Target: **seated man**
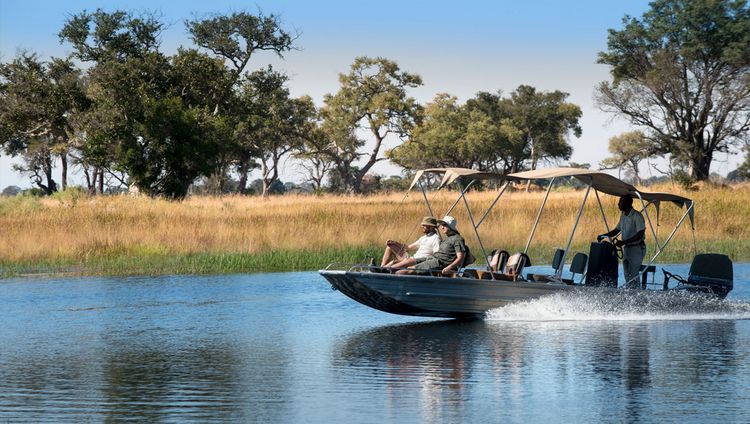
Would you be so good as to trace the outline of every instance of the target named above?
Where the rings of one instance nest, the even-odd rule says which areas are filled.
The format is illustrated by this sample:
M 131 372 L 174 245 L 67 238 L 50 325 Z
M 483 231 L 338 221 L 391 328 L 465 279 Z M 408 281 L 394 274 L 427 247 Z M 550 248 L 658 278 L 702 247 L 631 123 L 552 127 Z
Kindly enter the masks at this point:
M 387 240 L 385 251 L 381 263 L 381 267 L 400 268 L 405 268 L 416 264 L 419 259 L 431 257 L 438 250 L 440 243 L 440 237 L 436 230 L 437 222 L 434 217 L 428 216 L 422 220 L 421 225 L 423 236 L 413 243 L 408 245 L 404 245 L 398 242 L 391 240 Z M 412 250 L 417 249 L 413 257 L 410 257 L 408 250 Z
M 412 274 L 419 270 L 441 269 L 441 275 L 448 275 L 462 265 L 467 249 L 463 239 L 457 230 L 455 217 L 445 216 L 442 220 L 438 220 L 437 222 L 446 235 L 445 239 L 440 243 L 438 251 L 434 253 L 432 257 L 425 258 L 416 260 L 416 265 L 412 268 L 397 271 L 397 274 Z

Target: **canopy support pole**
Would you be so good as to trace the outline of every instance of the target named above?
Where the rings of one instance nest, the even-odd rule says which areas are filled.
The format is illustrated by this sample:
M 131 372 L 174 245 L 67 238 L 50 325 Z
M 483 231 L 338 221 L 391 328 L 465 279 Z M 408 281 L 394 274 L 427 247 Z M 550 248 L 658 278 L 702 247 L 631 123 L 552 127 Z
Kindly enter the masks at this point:
M 476 226 L 479 227 L 494 207 L 507 188 L 509 183 L 510 182 L 506 181 L 502 188 L 500 192 L 495 199 L 492 204 L 488 207 L 486 211 L 478 222 Z
M 422 184 L 419 180 L 418 184 L 426 204 L 431 217 L 432 216 L 435 216 L 430 203 L 427 197 L 426 193 Z
M 602 203 L 598 194 L 598 190 L 594 190 L 598 205 L 608 234 L 610 231 L 610 227 L 609 227 L 605 212 L 604 212 Z M 611 237 L 607 236 L 611 243 Z
M 480 248 L 482 251 L 483 256 L 486 261 L 487 255 L 483 243 L 479 235 L 478 230 L 478 225 L 476 225 L 471 211 L 467 200 L 464 194 L 464 191 L 462 190 L 460 198 L 463 199 L 467 213 L 474 231 L 477 239 L 480 245 Z M 487 270 L 490 271 L 489 263 L 487 263 Z M 476 181 L 475 179 L 472 183 Z
M 642 205 L 644 214 L 645 214 L 650 228 L 655 241 L 655 243 L 658 249 L 661 249 L 655 230 L 647 210 L 647 205 L 645 204 L 643 199 L 640 194 L 641 193 L 635 192 L 639 199 Z
M 695 204 L 691 201 L 689 206 L 671 233 L 660 248 L 656 252 L 649 262 L 646 267 L 647 268 L 653 264 L 657 258 L 663 251 L 671 240 L 686 218 Z
M 527 243 L 523 253 L 527 254 L 529 248 L 535 232 L 537 228 L 542 212 L 546 203 L 552 186 L 555 180 L 555 177 L 553 177 L 550 182 L 544 198 L 539 210 L 533 227 Z
M 445 214 L 445 215 L 449 215 L 452 211 L 457 205 L 461 198 L 468 190 L 477 180 L 472 180 L 463 190 L 459 190 L 461 191 L 459 196 L 454 202 Z M 459 183 L 459 188 L 461 187 Z
M 555 275 L 557 279 L 561 278 L 564 267 L 564 265 L 568 250 L 571 244 L 578 225 L 587 200 L 587 198 L 592 187 L 593 181 L 590 181 L 588 187 L 581 205 L 579 209 L 577 217 L 573 228 L 570 236 L 566 245 L 561 261 L 561 266 L 556 270 Z

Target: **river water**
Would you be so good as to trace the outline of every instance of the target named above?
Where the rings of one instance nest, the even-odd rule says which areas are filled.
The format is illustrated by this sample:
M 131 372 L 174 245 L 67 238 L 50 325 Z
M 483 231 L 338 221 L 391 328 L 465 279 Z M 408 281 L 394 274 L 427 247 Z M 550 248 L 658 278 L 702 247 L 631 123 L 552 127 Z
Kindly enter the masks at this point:
M 467 322 L 396 316 L 369 309 L 336 292 L 316 273 L 118 278 L 13 279 L 0 282 L 0 422 L 98 422 L 105 421 L 315 423 L 342 422 L 454 422 L 693 422 L 750 423 L 750 264 L 735 264 L 735 289 L 725 301 L 688 297 L 656 297 L 649 295 L 608 299 L 575 295 L 552 297 L 493 311 L 484 320 Z M 669 267 L 671 271 L 686 272 L 685 265 Z

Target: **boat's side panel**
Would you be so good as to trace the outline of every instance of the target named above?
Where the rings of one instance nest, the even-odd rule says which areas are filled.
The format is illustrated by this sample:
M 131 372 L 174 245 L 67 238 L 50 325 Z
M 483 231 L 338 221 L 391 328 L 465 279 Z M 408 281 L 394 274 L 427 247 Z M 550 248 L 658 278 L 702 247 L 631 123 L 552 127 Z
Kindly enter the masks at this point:
M 488 310 L 519 301 L 533 299 L 563 290 L 567 290 L 570 286 L 543 283 L 482 280 L 466 278 L 454 278 L 415 276 L 407 276 L 361 272 L 339 272 L 334 275 L 322 271 L 324 276 L 348 296 L 362 303 L 388 312 L 436 316 L 457 316 L 480 315 Z M 331 278 L 347 281 L 334 284 Z M 397 312 L 393 309 L 406 310 L 412 312 Z

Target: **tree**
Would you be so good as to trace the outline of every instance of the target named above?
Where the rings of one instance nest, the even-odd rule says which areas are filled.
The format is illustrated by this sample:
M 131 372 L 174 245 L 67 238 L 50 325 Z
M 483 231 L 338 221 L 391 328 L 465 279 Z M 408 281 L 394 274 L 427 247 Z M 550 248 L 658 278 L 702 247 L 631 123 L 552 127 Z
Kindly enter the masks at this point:
M 530 162 L 530 169 L 535 170 L 539 161 L 555 159 L 569 159 L 572 153 L 572 148 L 567 141 L 568 134 L 572 132 L 575 137 L 580 137 L 582 132 L 579 122 L 582 113 L 580 107 L 574 104 L 565 102 L 569 95 L 558 90 L 551 92 L 539 92 L 532 86 L 521 85 L 511 94 L 511 98 L 506 103 L 511 119 L 516 127 L 522 131 L 528 158 Z
M 275 71 L 270 66 L 266 69 L 254 72 L 247 77 L 239 97 L 240 119 L 235 133 L 239 146 L 239 167 L 240 179 L 239 190 L 244 192 L 247 179 L 248 165 L 252 158 L 259 158 L 261 167 L 261 179 L 263 183 L 263 196 L 267 196 L 271 185 L 278 180 L 280 161 L 289 153 L 300 148 L 303 144 L 305 135 L 310 129 L 315 112 L 315 108 L 311 98 L 307 96 L 297 99 L 290 98 L 289 91 L 285 85 L 288 77 Z
M 522 166 L 523 162 L 528 159 L 527 138 L 525 132 L 517 126 L 513 116 L 514 110 L 508 106 L 512 105 L 510 100 L 502 96 L 502 92 L 498 91 L 498 93 L 478 92 L 475 97 L 467 100 L 466 107 L 470 114 L 469 137 L 476 139 L 476 143 L 481 146 L 482 169 L 506 173 L 518 171 Z
M 11 186 L 6 186 L 0 193 L 0 195 L 4 196 L 8 196 L 10 197 L 15 196 L 20 193 L 21 193 L 22 189 L 20 187 L 13 185 L 9 185 Z
M 185 106 L 179 97 L 166 97 L 161 99 L 149 99 L 145 101 L 143 115 L 135 127 L 137 136 L 124 138 L 119 148 L 122 163 L 135 184 L 142 192 L 177 199 L 185 197 L 192 182 L 201 175 L 209 175 L 212 163 L 201 158 L 212 158 L 216 144 L 206 134 L 203 120 L 209 119 L 198 110 Z
M 282 29 L 280 19 L 277 15 L 272 14 L 267 16 L 261 13 L 254 15 L 244 12 L 240 12 L 225 16 L 217 16 L 210 19 L 186 21 L 185 25 L 190 33 L 195 44 L 208 50 L 228 61 L 232 67 L 235 81 L 239 80 L 252 55 L 257 51 L 271 51 L 282 57 L 282 53 L 291 50 L 293 43 L 297 36 Z
M 600 165 L 602 169 L 625 168 L 632 174 L 637 185 L 642 183 L 639 173 L 639 164 L 652 155 L 651 150 L 652 145 L 641 131 L 630 131 L 609 139 L 609 152 L 614 155 L 603 160 Z
M 387 152 L 387 156 L 396 164 L 409 169 L 416 169 L 436 167 L 462 167 L 471 168 L 478 162 L 477 149 L 466 138 L 469 121 L 469 115 L 463 106 L 458 105 L 456 97 L 443 93 L 437 94 L 434 100 L 425 106 L 423 119 L 419 125 L 415 127 L 408 141 Z
M 112 167 L 125 172 L 126 168 L 120 161 L 121 144 L 129 137 L 135 138 L 134 129 L 143 113 L 145 98 L 164 95 L 168 86 L 168 59 L 158 51 L 160 34 L 164 27 L 153 14 L 142 13 L 137 15 L 122 11 L 106 12 L 98 8 L 94 13 L 82 12 L 68 18 L 59 33 L 60 42 L 68 42 L 73 48 L 72 57 L 94 64 L 88 70 L 88 97 L 92 105 L 86 112 L 77 117 L 76 124 L 80 137 L 75 141 L 80 155 L 75 162 L 83 168 L 90 192 L 104 193 L 105 173 L 112 173 Z
M 222 128 L 225 132 L 225 136 L 216 138 L 221 142 L 214 168 L 212 179 L 219 182 L 220 189 L 224 188 L 224 182 L 228 180 L 227 174 L 231 165 L 235 166 L 242 180 L 239 189 L 245 190 L 247 173 L 257 165 L 253 157 L 248 156 L 249 150 L 243 147 L 243 140 L 234 140 L 233 129 L 240 125 L 239 118 L 243 107 L 235 94 L 242 92 L 243 76 L 254 53 L 261 51 L 275 52 L 280 58 L 286 52 L 292 49 L 297 36 L 282 28 L 280 17 L 274 14 L 266 15 L 259 13 L 255 15 L 244 12 L 239 12 L 224 16 L 220 15 L 207 19 L 186 21 L 185 25 L 194 43 L 216 55 L 218 59 L 228 64 L 226 80 L 221 81 L 229 84 L 231 96 L 216 100 L 213 106 L 213 115 L 223 119 Z
M 8 154 L 23 156 L 26 165 L 17 166 L 16 170 L 31 176 L 33 182 L 48 195 L 57 190 L 57 183 L 53 180 L 52 171 L 55 156 L 60 156 L 62 167 L 61 180 L 63 189 L 67 188 L 67 159 L 71 142 L 76 134 L 72 124 L 77 115 L 88 107 L 88 101 L 85 96 L 80 72 L 70 61 L 56 58 L 48 62 L 41 62 L 36 55 L 23 53 L 10 63 L 0 65 L 0 125 L 3 129 L 0 133 L 0 143 Z
M 602 82 L 597 88 L 597 102 L 602 110 L 616 114 L 643 128 L 657 153 L 674 155 L 688 163 L 689 176 L 697 180 L 707 180 L 714 153 L 726 151 L 748 137 L 750 125 L 750 12 L 744 0 L 655 0 L 641 19 L 624 16 L 622 30 L 609 29 L 607 52 L 599 52 L 598 63 L 611 65 L 612 82 Z
M 416 123 L 421 109 L 415 99 L 408 96 L 407 89 L 422 85 L 422 80 L 418 75 L 402 72 L 396 63 L 384 58 L 357 57 L 351 67 L 349 74 L 339 74 L 341 87 L 335 95 L 325 95 L 325 105 L 321 112 L 330 143 L 326 146 L 329 157 L 346 155 L 335 162 L 338 173 L 343 179 L 347 191 L 361 192 L 362 179 L 376 163 L 386 159 L 380 152 L 386 138 L 390 135 L 403 138 L 407 136 Z M 367 131 L 374 138 L 374 145 L 369 155 L 358 152 L 366 143 L 356 135 L 359 130 Z M 355 170 L 351 164 L 361 156 L 365 158 L 366 162 Z
M 226 116 L 218 116 L 216 110 L 233 102 L 234 75 L 226 69 L 222 59 L 216 59 L 195 50 L 180 48 L 175 56 L 169 58 L 159 51 L 158 37 L 163 25 L 151 15 L 134 15 L 119 11 L 108 13 L 99 10 L 92 14 L 84 12 L 69 19 L 60 34 L 61 40 L 70 42 L 75 50 L 74 55 L 82 60 L 95 62 L 89 70 L 90 87 L 89 94 L 94 106 L 80 121 L 84 136 L 81 143 L 81 163 L 86 168 L 93 167 L 94 181 L 98 180 L 98 191 L 103 191 L 105 169 L 112 177 L 123 171 L 143 193 L 181 199 L 187 194 L 187 188 L 197 177 L 210 174 L 219 156 L 219 146 L 231 137 L 232 121 Z
M 734 172 L 734 178 L 741 180 L 746 180 L 750 179 L 750 144 L 746 144 L 743 149 L 746 153 L 746 156 L 744 162 L 740 164 Z
M 326 136 L 320 127 L 317 122 L 312 122 L 309 130 L 304 138 L 302 148 L 293 154 L 294 158 L 298 160 L 298 165 L 302 170 L 301 174 L 305 177 L 305 182 L 312 185 L 313 190 L 320 192 L 323 188 L 323 182 L 326 177 L 334 166 L 334 159 L 329 155 L 325 153 L 320 153 L 324 149 Z

